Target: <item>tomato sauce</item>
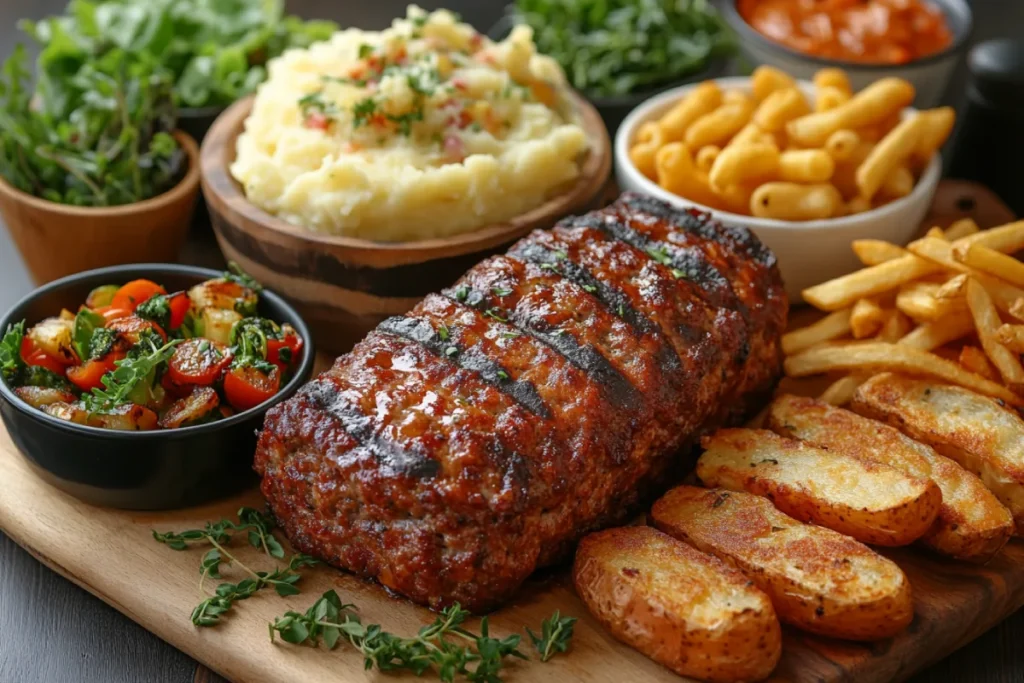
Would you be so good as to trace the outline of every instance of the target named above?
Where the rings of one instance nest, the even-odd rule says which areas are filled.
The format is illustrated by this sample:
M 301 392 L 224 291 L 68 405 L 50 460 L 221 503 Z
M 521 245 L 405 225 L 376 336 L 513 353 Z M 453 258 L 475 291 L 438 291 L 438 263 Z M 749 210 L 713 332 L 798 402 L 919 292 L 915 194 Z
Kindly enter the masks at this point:
M 738 0 L 737 8 L 745 21 L 768 38 L 805 54 L 849 62 L 884 64 L 904 64 L 942 51 L 952 43 L 953 37 L 942 11 L 924 0 Z

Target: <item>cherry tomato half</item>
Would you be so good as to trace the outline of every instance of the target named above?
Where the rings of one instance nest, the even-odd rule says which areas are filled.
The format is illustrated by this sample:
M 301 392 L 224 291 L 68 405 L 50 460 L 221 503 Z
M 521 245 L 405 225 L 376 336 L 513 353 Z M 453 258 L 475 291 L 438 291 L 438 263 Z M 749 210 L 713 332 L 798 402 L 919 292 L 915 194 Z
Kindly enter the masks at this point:
M 224 389 L 226 397 L 231 406 L 240 411 L 246 410 L 259 405 L 274 396 L 280 388 L 280 372 L 276 367 L 269 375 L 251 366 L 244 366 L 230 369 L 224 379 Z
M 176 330 L 181 327 L 190 308 L 191 302 L 186 292 L 178 292 L 168 297 L 168 302 L 170 310 L 170 320 L 169 322 L 171 330 Z
M 102 388 L 102 378 L 106 373 L 114 370 L 116 360 L 124 357 L 124 353 L 112 352 L 102 358 L 88 361 L 81 365 L 70 367 L 67 371 L 67 378 L 81 390 L 85 392 L 91 391 L 95 388 Z
M 27 365 L 43 367 L 59 375 L 64 376 L 66 366 L 56 358 L 39 349 L 29 337 L 23 337 L 20 351 L 22 359 Z
M 267 360 L 283 368 L 285 368 L 298 359 L 303 347 L 303 339 L 288 326 L 283 327 L 283 339 L 267 339 Z M 287 348 L 290 352 L 286 354 L 288 361 L 282 361 L 280 354 L 282 348 Z
M 218 342 L 202 338 L 193 338 L 178 345 L 168 363 L 167 377 L 174 385 L 210 385 L 219 379 L 233 358 L 227 346 Z
M 130 315 L 112 320 L 107 323 L 106 327 L 115 331 L 119 337 L 122 337 L 133 345 L 139 342 L 141 333 L 146 329 L 154 329 L 166 342 L 167 336 L 163 329 L 157 324 L 134 315 Z
M 166 290 L 156 283 L 145 279 L 139 279 L 127 283 L 118 289 L 111 302 L 111 307 L 134 311 L 137 306 L 157 294 L 166 294 Z

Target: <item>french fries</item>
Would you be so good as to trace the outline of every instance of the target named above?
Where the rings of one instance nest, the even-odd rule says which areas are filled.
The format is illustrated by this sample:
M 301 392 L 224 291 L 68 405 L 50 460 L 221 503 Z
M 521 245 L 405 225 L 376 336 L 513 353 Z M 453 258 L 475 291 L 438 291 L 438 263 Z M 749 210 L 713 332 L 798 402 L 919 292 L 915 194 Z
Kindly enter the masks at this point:
M 654 525 L 662 531 L 736 567 L 770 597 L 780 619 L 805 630 L 837 638 L 857 640 L 877 640 L 895 635 L 909 624 L 913 616 L 909 582 L 897 565 L 859 542 L 823 527 L 805 524 L 781 512 L 767 499 L 747 493 L 679 486 L 656 502 L 650 514 Z
M 822 310 L 833 311 L 848 307 L 860 299 L 877 295 L 896 288 L 901 285 L 942 270 L 940 265 L 910 254 L 899 257 L 804 290 L 802 294 L 805 301 Z
M 804 328 L 783 335 L 781 343 L 783 352 L 787 354 L 793 354 L 821 343 L 844 336 L 851 331 L 851 310 L 844 310 L 835 312 Z
M 705 485 L 752 493 L 769 497 L 778 509 L 800 520 L 827 527 L 866 543 L 889 546 L 906 545 L 923 536 L 934 522 L 941 504 L 941 492 L 934 482 L 906 475 L 887 465 L 863 462 L 852 457 L 815 448 L 765 430 L 725 429 L 701 440 L 705 450 L 697 462 L 696 474 Z
M 719 210 L 784 221 L 805 221 L 827 219 L 863 212 L 911 193 L 924 166 L 946 139 L 952 127 L 953 110 L 946 108 L 903 114 L 914 95 L 913 85 L 899 78 L 884 78 L 853 94 L 848 77 L 841 69 L 822 69 L 815 77 L 813 93 L 809 95 L 791 76 L 773 67 L 760 66 L 752 74 L 749 88 L 724 91 L 712 80 L 696 86 L 657 119 L 640 124 L 627 155 L 639 171 L 669 192 Z M 662 156 L 662 150 L 672 145 L 683 146 L 686 156 L 678 148 Z
M 979 227 L 973 219 L 969 218 L 964 218 L 953 223 L 949 228 L 945 230 L 945 236 L 948 241 L 953 241 L 973 234 L 979 232 Z
M 861 239 L 852 241 L 852 249 L 864 265 L 873 266 L 908 255 L 906 250 L 883 240 L 871 239 Z
M 1019 287 L 1024 287 L 1024 264 L 1012 257 L 979 243 L 975 243 L 959 249 L 954 249 L 954 258 L 963 264 L 999 278 Z
M 888 312 L 872 299 L 860 299 L 854 306 L 850 314 L 850 331 L 855 339 L 862 339 L 870 336 L 878 332 L 890 317 Z
M 978 347 L 969 345 L 965 345 L 960 349 L 958 362 L 967 370 L 993 381 L 999 381 L 1000 376 L 998 372 L 986 355 L 984 350 Z
M 915 282 L 904 285 L 896 296 L 896 308 L 917 322 L 933 321 L 956 312 L 966 310 L 967 306 L 965 299 L 961 297 L 953 298 L 939 298 L 938 293 L 941 286 L 937 283 L 925 282 Z
M 705 554 L 651 527 L 629 526 L 598 532 L 585 537 L 578 546 L 572 575 L 577 594 L 595 618 L 615 637 L 681 675 L 709 681 L 757 681 L 768 677 L 781 656 L 781 630 L 769 597 L 752 585 L 742 574 L 715 557 Z
M 1003 324 L 996 332 L 996 338 L 998 342 L 1017 354 L 1024 354 L 1024 325 L 1008 324 Z
M 887 422 L 912 438 L 927 444 L 978 476 L 986 486 L 1010 511 L 1014 518 L 1018 536 L 1024 529 L 1024 420 L 995 400 L 961 387 L 891 374 L 881 374 L 870 379 L 859 388 L 852 405 L 853 409 L 860 414 Z
M 954 384 L 1003 401 L 1013 406 L 1024 406 L 1024 399 L 1002 385 L 965 370 L 957 363 L 906 344 L 893 344 L 874 342 L 860 342 L 849 344 L 817 347 L 805 350 L 786 359 L 784 363 L 786 374 L 792 377 L 801 377 L 835 371 L 846 371 L 899 372 L 911 375 L 930 377 Z
M 879 461 L 911 476 L 933 480 L 943 493 L 939 514 L 932 527 L 921 539 L 924 544 L 945 555 L 959 559 L 984 562 L 997 553 L 1008 540 L 1014 529 L 1013 517 L 977 477 L 927 446 L 904 435 L 895 428 L 812 399 L 783 394 L 772 403 L 767 421 L 768 428 L 783 436 L 799 439 L 817 447 L 840 452 L 862 460 Z
M 998 370 L 1005 383 L 1017 392 L 1024 386 L 1024 368 L 1021 364 L 1019 356 L 1000 344 L 996 336 L 1001 323 L 996 307 L 987 291 L 975 279 L 970 279 L 967 284 L 966 297 L 975 325 L 980 342 L 986 354 Z

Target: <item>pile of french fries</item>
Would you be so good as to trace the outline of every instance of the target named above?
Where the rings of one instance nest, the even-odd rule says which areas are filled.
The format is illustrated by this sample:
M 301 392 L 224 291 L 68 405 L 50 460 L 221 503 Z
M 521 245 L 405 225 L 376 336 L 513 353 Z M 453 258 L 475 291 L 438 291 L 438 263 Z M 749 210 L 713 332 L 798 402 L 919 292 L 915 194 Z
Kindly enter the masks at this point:
M 1024 367 L 1020 361 L 1024 348 L 1024 264 L 1011 255 L 1024 249 L 1024 220 L 983 231 L 970 219 L 964 219 L 943 230 L 937 227 L 904 248 L 880 240 L 857 240 L 852 247 L 866 268 L 804 290 L 804 301 L 829 314 L 809 326 L 786 333 L 782 341 L 787 376 L 800 377 L 832 372 L 850 373 L 833 383 L 820 398 L 836 406 L 850 401 L 858 386 L 873 374 L 885 371 L 931 377 L 990 396 L 1018 408 L 1024 406 Z
M 821 69 L 814 77 L 815 92 L 810 102 L 790 75 L 771 66 L 760 66 L 752 73 L 750 90 L 722 90 L 713 80 L 700 84 L 660 118 L 640 125 L 628 155 L 637 169 L 669 192 L 719 210 L 767 218 L 797 221 L 831 218 L 866 211 L 910 193 L 924 168 L 948 137 L 954 125 L 955 113 L 949 106 L 903 116 L 904 109 L 914 100 L 914 86 L 900 78 L 883 78 L 854 94 L 846 72 L 837 68 Z

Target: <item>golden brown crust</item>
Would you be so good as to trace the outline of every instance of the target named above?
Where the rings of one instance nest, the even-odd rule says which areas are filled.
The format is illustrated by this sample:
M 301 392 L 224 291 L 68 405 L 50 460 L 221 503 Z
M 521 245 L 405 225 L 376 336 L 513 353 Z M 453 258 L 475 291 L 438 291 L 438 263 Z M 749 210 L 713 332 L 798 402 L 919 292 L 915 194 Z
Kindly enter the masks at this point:
M 741 574 L 718 559 L 705 554 L 650 527 L 624 527 L 591 534 L 582 540 L 576 554 L 573 576 L 577 593 L 597 620 L 617 638 L 679 674 L 709 681 L 756 681 L 769 677 L 781 654 L 781 631 L 770 599 Z
M 907 475 L 889 466 L 819 449 L 765 430 L 723 429 L 702 440 L 705 451 L 697 462 L 697 475 L 706 485 L 746 491 L 769 498 L 780 510 L 802 521 L 815 523 L 849 535 L 865 543 L 888 546 L 906 545 L 923 536 L 933 524 L 941 504 L 941 492 L 933 482 Z
M 942 504 L 934 525 L 921 540 L 939 553 L 959 559 L 981 562 L 987 561 L 1003 547 L 1013 531 L 1013 519 L 1009 512 L 977 477 L 950 459 L 938 454 L 930 446 L 914 440 L 893 427 L 811 398 L 784 395 L 776 398 L 770 409 L 767 426 L 781 435 L 801 440 L 823 449 L 842 452 L 859 459 L 882 462 L 913 476 L 932 479 L 942 491 Z
M 658 529 L 722 559 L 741 571 L 769 596 L 782 621 L 819 634 L 851 640 L 875 640 L 890 637 L 902 631 L 914 617 L 909 581 L 897 565 L 855 540 L 826 528 L 799 522 L 774 508 L 768 500 L 749 493 L 681 486 L 670 491 L 654 505 L 650 516 Z

